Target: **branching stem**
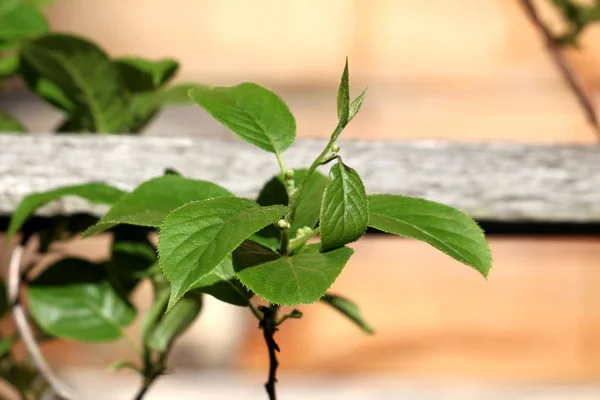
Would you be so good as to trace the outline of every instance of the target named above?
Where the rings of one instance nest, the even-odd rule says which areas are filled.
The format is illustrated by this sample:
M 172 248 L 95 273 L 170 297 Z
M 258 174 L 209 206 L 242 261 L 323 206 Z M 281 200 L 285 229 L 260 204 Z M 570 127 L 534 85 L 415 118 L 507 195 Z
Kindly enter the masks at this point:
M 297 205 L 298 198 L 312 175 L 319 165 L 327 158 L 328 154 L 344 128 L 343 124 L 338 124 L 331 136 L 329 141 L 319 156 L 314 161 L 307 171 L 302 180 L 299 184 L 294 192 L 290 197 L 289 206 L 289 211 L 286 220 L 291 223 L 294 217 Z
M 156 363 L 152 362 L 151 352 L 148 348 L 144 348 L 144 362 L 143 381 L 142 385 L 136 394 L 133 400 L 142 400 L 153 383 L 163 374 L 166 369 L 166 361 L 170 348 L 169 348 L 164 352 L 160 354 Z
M 304 235 L 297 238 L 291 240 L 289 246 L 288 251 L 291 253 L 295 250 L 302 246 L 312 238 L 316 236 L 320 233 L 320 227 L 317 227 L 309 233 L 304 234 Z
M 566 59 L 561 51 L 560 47 L 550 31 L 540 18 L 534 5 L 531 0 L 521 0 L 521 3 L 526 13 L 533 24 L 539 31 L 545 40 L 548 52 L 554 63 L 561 73 L 565 81 L 578 101 L 588 121 L 592 126 L 600 140 L 600 125 L 591 99 L 586 95 L 585 90 L 577 78 L 575 73 L 570 67 Z
M 274 335 L 277 330 L 276 323 L 277 325 L 277 315 L 279 306 L 273 304 L 268 307 L 263 306 L 259 309 L 263 312 L 263 318 L 258 326 L 263 330 L 263 335 L 268 349 L 269 357 L 269 372 L 268 379 L 265 385 L 266 390 L 270 400 L 276 400 L 276 390 L 275 385 L 277 381 L 276 374 L 279 363 L 277 359 L 276 351 L 277 352 L 281 351 L 274 339 Z
M 73 400 L 76 398 L 69 388 L 56 376 L 43 356 L 28 323 L 24 308 L 21 304 L 19 299 L 21 272 L 21 266 L 24 247 L 19 245 L 13 250 L 9 265 L 9 273 L 8 282 L 9 300 L 12 307 L 12 314 L 19 334 L 36 368 L 48 383 L 58 398 L 62 400 Z

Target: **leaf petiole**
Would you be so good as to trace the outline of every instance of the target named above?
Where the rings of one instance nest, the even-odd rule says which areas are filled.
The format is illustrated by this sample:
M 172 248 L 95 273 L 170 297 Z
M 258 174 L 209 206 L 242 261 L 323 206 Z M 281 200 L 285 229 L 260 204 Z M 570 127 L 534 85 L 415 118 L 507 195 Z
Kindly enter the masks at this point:
M 289 211 L 286 217 L 286 220 L 291 223 L 294 217 L 297 206 L 297 201 L 304 188 L 312 175 L 320 164 L 327 156 L 332 147 L 335 143 L 344 128 L 339 122 L 332 134 L 329 141 L 319 156 L 317 157 L 309 168 L 294 192 L 291 194 L 289 202 Z
M 340 158 L 340 156 L 336 154 L 332 154 L 321 161 L 319 165 L 325 165 L 332 161 Z
M 291 240 L 289 245 L 288 250 L 291 253 L 297 249 L 301 247 L 312 238 L 320 234 L 320 226 L 309 232 L 299 237 L 295 238 Z
M 278 320 L 276 321 L 275 326 L 278 326 L 282 324 L 285 320 L 290 319 L 300 319 L 303 317 L 303 313 L 300 311 L 296 309 L 295 309 L 290 312 L 290 313 L 285 315 Z

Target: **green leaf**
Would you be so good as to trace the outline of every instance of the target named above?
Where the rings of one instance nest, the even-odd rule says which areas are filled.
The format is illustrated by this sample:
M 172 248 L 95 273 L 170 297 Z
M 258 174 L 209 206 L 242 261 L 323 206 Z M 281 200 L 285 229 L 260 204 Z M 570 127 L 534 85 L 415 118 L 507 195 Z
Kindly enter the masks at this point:
M 199 292 L 208 294 L 224 302 L 235 305 L 242 306 L 248 306 L 249 300 L 254 294 L 247 290 L 237 279 L 233 266 L 231 257 L 229 255 L 221 264 L 206 276 L 195 283 L 192 289 Z
M 19 229 L 22 233 L 21 243 L 25 243 L 31 236 L 37 234 L 39 239 L 39 246 L 37 250 L 40 253 L 47 253 L 54 242 L 58 241 L 71 239 L 95 223 L 99 219 L 90 214 L 80 213 L 68 215 L 58 215 L 44 220 L 41 226 L 39 223 L 25 224 Z
M 45 192 L 32 194 L 23 198 L 14 211 L 7 232 L 7 241 L 17 232 L 28 217 L 39 208 L 50 202 L 57 200 L 65 196 L 75 196 L 80 197 L 94 204 L 112 204 L 118 200 L 126 193 L 114 187 L 101 183 L 90 183 L 88 184 L 76 185 L 59 188 Z
M 26 393 L 30 391 L 33 386 L 34 388 L 39 381 L 40 374 L 39 371 L 28 363 L 8 363 L 0 363 L 0 375 L 4 381 L 10 384 L 14 387 L 17 388 L 20 393 Z
M 142 371 L 139 366 L 135 363 L 131 361 L 127 360 L 121 360 L 113 363 L 108 367 L 108 371 L 111 372 L 115 372 L 119 371 L 123 369 L 128 369 L 132 370 L 141 374 L 143 372 Z
M 93 43 L 78 37 L 61 34 L 50 34 L 45 36 L 25 43 L 21 50 L 21 56 L 36 73 L 39 78 L 50 82 L 63 92 L 68 99 L 75 105 L 75 110 L 70 116 L 76 115 L 80 120 L 80 124 L 87 132 L 110 133 L 120 133 L 127 129 L 130 123 L 129 113 L 123 111 L 129 108 L 129 98 L 118 69 L 103 51 Z
M 110 284 L 108 274 L 102 265 L 79 259 L 71 259 L 67 258 L 59 261 L 51 266 L 30 283 L 28 293 L 28 299 L 32 315 L 38 324 L 47 332 L 55 336 L 89 342 L 111 341 L 122 337 L 122 328 L 130 324 L 133 320 L 136 314 L 135 310 L 127 301 L 120 297 Z
M 251 241 L 246 241 L 233 253 L 234 266 L 239 280 L 253 292 L 272 303 L 287 306 L 293 306 L 301 304 L 310 304 L 319 300 L 326 292 L 336 279 L 353 253 L 352 249 L 344 247 L 325 253 L 321 253 L 313 247 L 309 247 L 304 251 L 290 257 L 280 256 L 269 249 Z
M 332 166 L 330 173 L 331 180 L 323 194 L 320 216 L 322 251 L 328 251 L 340 247 L 357 240 L 365 234 L 369 215 L 368 201 L 365 189 L 360 177 L 356 171 L 348 167 L 338 158 L 338 162 Z
M 0 41 L 4 41 L 11 42 L 34 37 L 46 33 L 49 29 L 48 23 L 42 13 L 35 7 L 15 1 L 9 1 L 4 4 L 0 5 Z
M 215 87 L 197 86 L 189 91 L 190 97 L 218 121 L 242 139 L 272 153 L 281 153 L 289 147 L 295 139 L 296 123 L 294 118 L 287 106 L 276 94 L 265 88 L 253 83 L 243 83 L 236 86 L 228 87 Z
M 19 0 L 25 4 L 29 4 L 39 9 L 45 8 L 53 4 L 56 0 Z
M 176 60 L 168 58 L 155 61 L 146 60 L 140 58 L 124 57 L 114 60 L 122 76 L 128 91 L 131 93 L 138 93 L 152 91 L 160 87 L 170 80 L 179 68 L 179 64 Z
M 373 334 L 374 330 L 369 326 L 363 318 L 359 309 L 357 305 L 353 302 L 343 297 L 328 293 L 321 300 L 334 308 L 351 320 L 365 332 L 369 334 Z
M 196 85 L 186 84 L 180 84 L 168 88 L 153 92 L 141 93 L 135 95 L 132 99 L 131 105 L 132 121 L 130 130 L 133 134 L 139 132 L 146 127 L 151 120 L 158 115 L 162 107 L 169 104 L 186 104 L 192 101 L 188 95 L 188 91 Z
M 111 248 L 111 258 L 107 265 L 108 270 L 113 280 L 113 284 L 125 295 L 129 295 L 149 269 L 157 262 L 156 250 L 148 238 L 149 228 L 129 225 L 121 225 L 114 228 L 113 242 Z
M 198 295 L 187 295 L 175 304 L 170 311 L 165 314 L 159 321 L 149 336 L 146 345 L 154 351 L 162 352 L 166 351 L 174 340 L 188 329 L 198 316 L 202 308 L 202 297 Z
M 160 227 L 168 213 L 184 204 L 197 200 L 203 200 L 208 198 L 233 196 L 229 191 L 213 183 L 205 181 L 185 178 L 174 175 L 165 175 L 147 181 L 138 186 L 132 193 L 128 194 L 115 203 L 103 218 L 96 224 L 83 233 L 82 237 L 88 237 L 97 234 L 120 224 L 127 224 L 152 227 Z
M 15 118 L 4 112 L 0 110 L 0 132 L 5 133 L 26 133 L 27 129 Z
M 21 76 L 31 91 L 32 91 L 41 97 L 49 103 L 63 111 L 69 115 L 73 115 L 72 119 L 77 117 L 76 113 L 81 113 L 76 106 L 76 100 L 70 98 L 61 88 L 51 81 L 43 77 L 30 61 L 21 54 L 20 53 L 19 62 L 19 69 Z M 72 131 L 76 131 L 84 129 L 79 127 L 76 129 L 72 129 Z
M 343 126 L 347 125 L 349 118 L 349 95 L 350 97 L 349 88 L 349 79 L 348 62 L 348 58 L 346 58 L 345 65 L 341 80 L 338 91 L 337 100 L 337 112 L 339 120 L 340 125 Z
M 330 179 L 320 173 L 315 171 L 307 182 L 305 187 L 297 200 L 297 209 L 296 214 L 290 228 L 291 233 L 295 234 L 297 230 L 306 226 L 314 228 L 318 222 L 321 204 L 321 198 L 326 187 Z M 279 174 L 268 181 L 261 191 L 257 199 L 257 203 L 264 206 L 278 204 L 287 205 L 289 200 L 284 183 L 283 175 Z M 297 187 L 306 174 L 307 169 L 296 169 L 294 172 L 294 180 Z M 261 232 L 261 236 L 270 237 L 276 236 L 279 239 L 279 230 L 274 227 L 269 232 Z
M 13 338 L 6 338 L 0 340 L 0 360 L 7 354 L 8 354 L 16 340 Z
M 17 55 L 9 53 L 4 55 L 0 49 L 0 79 L 8 78 L 14 75 L 18 72 L 19 68 L 19 60 Z
M 350 104 L 349 113 L 349 117 L 348 122 L 350 122 L 359 111 L 362 105 L 365 96 L 367 91 L 366 87 L 361 94 Z
M 189 203 L 171 212 L 165 219 L 159 234 L 158 249 L 162 271 L 171 284 L 171 294 L 169 308 L 188 291 L 196 286 L 197 282 L 215 270 L 243 241 L 262 228 L 279 220 L 288 211 L 286 206 L 261 207 L 251 200 L 240 198 L 217 198 Z
M 0 282 L 0 317 L 1 317 L 8 311 L 9 307 L 8 300 L 8 296 L 5 284 L 1 279 Z
M 164 290 L 159 293 L 150 307 L 147 311 L 142 320 L 141 333 L 142 340 L 145 345 L 149 344 L 148 343 L 148 339 L 154 328 L 158 322 L 166 312 L 168 302 L 170 295 L 169 290 Z
M 492 260 L 491 253 L 483 232 L 475 221 L 461 211 L 445 205 L 423 199 L 394 195 L 370 195 L 369 200 L 369 226 L 390 233 L 420 240 L 433 246 L 457 260 L 476 269 L 485 277 L 488 275 Z

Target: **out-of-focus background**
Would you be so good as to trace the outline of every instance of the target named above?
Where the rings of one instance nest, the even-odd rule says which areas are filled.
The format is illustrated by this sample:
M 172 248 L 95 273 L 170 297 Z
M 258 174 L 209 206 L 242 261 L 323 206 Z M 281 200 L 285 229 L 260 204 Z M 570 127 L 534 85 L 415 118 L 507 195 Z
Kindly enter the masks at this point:
M 349 57 L 353 95 L 370 86 L 362 111 L 343 134 L 346 139 L 389 140 L 435 139 L 469 141 L 512 141 L 542 143 L 594 143 L 597 139 L 547 55 L 543 42 L 516 1 L 496 0 L 306 0 L 59 0 L 47 10 L 53 29 L 90 37 L 114 55 L 137 55 L 149 58 L 172 57 L 182 62 L 177 81 L 227 84 L 254 80 L 280 93 L 297 117 L 299 138 L 327 137 L 336 123 L 335 95 L 345 56 Z M 282 398 L 291 398 L 294 388 L 314 384 L 324 398 L 355 398 L 380 398 L 393 399 L 592 398 L 600 389 L 593 386 L 600 380 L 600 247 L 597 236 L 504 236 L 490 236 L 495 262 L 488 281 L 422 243 L 383 236 L 369 236 L 354 246 L 356 254 L 332 289 L 353 298 L 377 333 L 370 337 L 323 305 L 303 307 L 304 319 L 285 324 L 277 336 L 281 350 Z M 172 356 L 173 376 L 157 386 L 154 399 L 194 398 L 191 391 L 175 395 L 170 390 L 194 390 L 194 376 L 218 396 L 219 387 L 244 385 L 260 392 L 267 366 L 266 348 L 255 322 L 246 311 L 209 302 L 205 315 L 186 335 Z M 100 394 L 122 386 L 133 389 L 137 382 L 125 372 L 113 377 L 101 371 L 108 384 L 87 371 L 130 354 L 124 344 L 90 345 L 65 342 L 44 348 L 53 366 Z M 600 101 L 600 28 L 593 27 L 583 34 L 580 50 L 566 50 L 567 57 L 594 100 Z M 16 87 L 0 95 L 0 106 L 25 120 L 34 131 L 49 131 L 59 117 Z M 166 110 L 147 134 L 198 135 L 206 119 L 196 106 Z M 101 238 L 68 245 L 69 251 L 99 259 L 106 254 L 106 239 Z M 542 17 L 558 28 L 561 23 L 547 1 L 537 1 Z M 207 378 L 199 372 L 232 374 L 228 382 Z M 139 304 L 147 303 L 148 293 L 142 289 L 138 295 Z M 254 398 L 241 391 L 238 398 Z M 128 398 L 124 388 L 119 398 Z

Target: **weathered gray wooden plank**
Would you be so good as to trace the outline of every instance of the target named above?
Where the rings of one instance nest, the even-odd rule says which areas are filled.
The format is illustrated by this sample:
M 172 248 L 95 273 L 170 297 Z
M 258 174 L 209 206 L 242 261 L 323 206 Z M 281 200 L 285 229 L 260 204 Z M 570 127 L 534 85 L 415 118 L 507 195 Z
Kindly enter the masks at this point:
M 372 193 L 382 192 L 421 196 L 459 207 L 476 218 L 494 220 L 518 220 L 600 222 L 600 146 L 565 145 L 545 146 L 510 143 L 398 142 L 341 141 L 341 152 L 345 162 L 361 173 L 368 191 Z M 243 196 L 255 196 L 265 180 L 278 172 L 274 157 L 238 140 L 209 137 L 202 139 L 163 137 L 110 136 L 22 136 L 0 135 L 0 214 L 9 214 L 23 196 L 29 193 L 69 184 L 93 181 L 105 181 L 125 189 L 130 189 L 143 180 L 162 174 L 165 167 L 173 167 L 191 177 L 214 181 Z M 322 148 L 325 142 L 319 140 L 300 140 L 284 154 L 289 167 L 307 166 Z M 101 211 L 75 199 L 67 199 L 44 209 L 44 214 L 69 213 L 80 211 Z

